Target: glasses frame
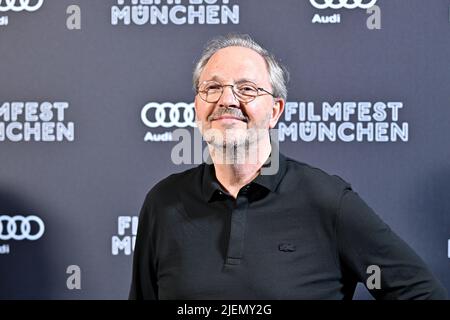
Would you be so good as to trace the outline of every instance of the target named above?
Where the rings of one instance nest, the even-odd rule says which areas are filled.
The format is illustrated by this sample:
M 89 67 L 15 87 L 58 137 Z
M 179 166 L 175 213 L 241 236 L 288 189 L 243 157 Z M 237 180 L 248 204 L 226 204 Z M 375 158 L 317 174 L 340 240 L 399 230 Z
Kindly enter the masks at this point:
M 273 98 L 277 97 L 271 92 L 261 87 L 259 87 L 254 83 L 250 81 L 245 81 L 244 84 L 251 84 L 257 91 L 257 95 L 255 96 L 250 96 L 249 99 L 245 99 L 245 100 L 240 97 L 240 94 L 235 91 L 235 87 L 243 83 L 235 84 L 222 84 L 216 81 L 212 81 L 208 80 L 203 82 L 202 83 L 197 89 L 197 93 L 202 100 L 208 103 L 215 103 L 219 101 L 223 94 L 225 86 L 226 87 L 231 87 L 234 97 L 239 101 L 244 103 L 248 103 L 256 99 L 257 97 L 262 96 L 268 94 L 272 96 Z M 209 100 L 203 98 L 201 94 L 207 92 L 204 90 L 199 90 L 199 87 L 204 84 L 209 82 L 213 83 L 217 83 L 220 87 L 221 92 L 217 99 L 218 100 L 208 101 Z M 260 91 L 264 92 L 264 94 L 261 94 Z

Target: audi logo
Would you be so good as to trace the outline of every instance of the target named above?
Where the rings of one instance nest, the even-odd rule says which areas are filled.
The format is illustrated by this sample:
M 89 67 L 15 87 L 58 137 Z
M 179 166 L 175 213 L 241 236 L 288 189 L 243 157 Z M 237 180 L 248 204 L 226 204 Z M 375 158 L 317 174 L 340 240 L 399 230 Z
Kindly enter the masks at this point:
M 173 127 L 195 127 L 195 118 L 194 103 L 168 103 L 170 102 L 161 103 L 151 102 L 144 106 L 141 112 L 141 119 L 145 125 L 151 128 L 162 127 L 166 128 Z
M 35 0 L 37 1 L 31 0 L 0 0 L 0 12 L 5 12 L 10 10 L 16 12 L 22 11 L 24 10 L 30 12 L 32 12 L 38 10 L 42 5 L 44 0 Z M 34 6 L 32 3 L 35 2 Z
M 310 0 L 311 4 L 316 8 L 319 9 L 325 9 L 329 8 L 334 9 L 343 9 L 341 8 L 353 9 L 357 8 L 366 9 L 370 8 L 376 4 L 377 0 L 367 0 L 369 1 L 363 0 L 318 0 L 320 1 L 314 0 Z
M 0 218 L 0 240 L 23 240 L 25 239 L 34 241 L 38 239 L 44 234 L 45 228 L 43 221 L 38 217 L 33 215 L 29 216 L 23 216 L 19 215 L 11 217 L 10 216 L 2 215 Z M 32 228 L 33 224 L 35 227 Z

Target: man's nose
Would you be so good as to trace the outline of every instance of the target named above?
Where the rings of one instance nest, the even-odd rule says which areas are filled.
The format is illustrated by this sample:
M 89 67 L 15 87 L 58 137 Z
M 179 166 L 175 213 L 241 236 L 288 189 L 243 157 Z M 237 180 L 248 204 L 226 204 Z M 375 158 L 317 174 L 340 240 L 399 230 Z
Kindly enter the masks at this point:
M 221 96 L 218 102 L 217 102 L 219 106 L 224 107 L 239 107 L 240 104 L 233 91 L 233 87 L 231 85 L 227 85 L 223 87 L 223 91 Z

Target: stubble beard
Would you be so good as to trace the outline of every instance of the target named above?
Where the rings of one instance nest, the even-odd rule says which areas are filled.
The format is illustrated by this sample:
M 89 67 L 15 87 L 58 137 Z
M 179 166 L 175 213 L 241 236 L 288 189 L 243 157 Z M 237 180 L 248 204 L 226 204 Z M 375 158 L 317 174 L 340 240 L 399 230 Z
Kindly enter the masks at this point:
M 260 144 L 266 140 L 269 141 L 269 132 L 268 125 L 270 117 L 269 113 L 261 122 L 250 128 L 228 128 L 224 130 L 215 129 L 211 128 L 206 130 L 203 134 L 204 139 L 208 145 L 209 151 L 216 163 L 229 164 L 243 164 L 247 163 L 254 164 L 258 163 L 262 159 L 258 159 Z

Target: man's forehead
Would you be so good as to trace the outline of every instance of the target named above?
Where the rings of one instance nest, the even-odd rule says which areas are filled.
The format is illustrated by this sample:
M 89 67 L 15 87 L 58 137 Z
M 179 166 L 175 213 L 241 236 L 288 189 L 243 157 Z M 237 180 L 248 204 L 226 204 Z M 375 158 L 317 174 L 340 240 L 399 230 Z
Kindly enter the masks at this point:
M 234 82 L 251 81 L 256 82 L 263 77 L 265 78 L 268 74 L 268 70 L 264 59 L 260 54 L 250 48 L 231 46 L 219 50 L 211 56 L 202 73 L 202 80 L 216 80 L 221 81 L 230 79 L 225 79 L 232 75 Z
M 257 52 L 252 49 L 244 47 L 235 46 L 231 46 L 220 49 L 211 56 L 207 64 L 212 63 L 218 63 L 241 62 L 252 61 L 256 65 L 265 66 L 265 61 L 263 57 Z
M 220 74 L 208 74 L 208 78 L 203 81 L 212 81 L 223 82 L 228 80 Z M 248 77 L 240 77 L 233 79 L 236 84 L 238 83 L 253 82 L 255 83 L 259 80 L 254 77 L 250 77 L 252 76 Z

